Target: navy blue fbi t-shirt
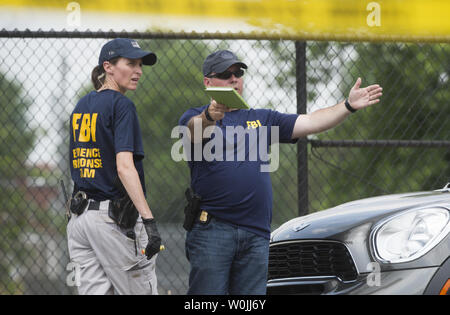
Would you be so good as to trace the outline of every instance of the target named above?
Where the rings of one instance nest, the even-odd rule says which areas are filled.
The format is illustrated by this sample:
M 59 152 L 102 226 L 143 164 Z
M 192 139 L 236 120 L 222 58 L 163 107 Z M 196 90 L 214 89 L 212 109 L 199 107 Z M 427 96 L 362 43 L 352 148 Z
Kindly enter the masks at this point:
M 80 190 L 85 191 L 90 199 L 101 201 L 109 199 L 116 199 L 121 196 L 114 183 L 117 177 L 116 154 L 120 152 L 132 152 L 136 168 L 145 194 L 144 172 L 142 162 L 144 155 L 141 133 L 135 106 L 132 101 L 119 92 L 111 90 L 104 90 L 99 92 L 95 91 L 89 93 L 79 101 L 71 115 L 70 122 L 70 165 L 72 178 L 75 184 L 75 191 Z
M 294 143 L 291 137 L 298 114 L 283 114 L 276 111 L 264 109 L 251 109 L 249 110 L 237 110 L 225 113 L 224 119 L 215 124 L 222 132 L 218 135 L 223 137 L 223 141 L 217 144 L 223 143 L 223 156 L 222 160 L 205 156 L 209 150 L 203 150 L 201 158 L 195 157 L 193 145 L 191 145 L 191 153 L 188 162 L 191 172 L 191 187 L 202 199 L 201 208 L 207 211 L 217 218 L 257 234 L 266 238 L 270 238 L 270 227 L 272 216 L 272 188 L 270 176 L 270 172 L 262 171 L 262 166 L 268 161 L 258 153 L 256 159 L 253 151 L 256 146 L 251 142 L 257 140 L 259 148 L 262 144 L 266 146 L 265 151 L 268 153 L 273 126 L 278 127 L 279 137 L 278 142 Z M 190 109 L 184 113 L 179 122 L 180 126 L 187 126 L 188 121 L 194 116 L 199 115 L 207 106 Z M 236 126 L 249 133 L 253 132 L 253 138 L 249 135 L 239 138 L 239 131 Z M 214 133 L 210 140 L 203 141 L 203 148 L 216 137 Z M 261 128 L 266 128 L 267 133 L 261 132 Z M 238 143 L 245 139 L 244 146 Z M 227 129 L 235 132 L 227 133 Z M 234 152 L 226 149 L 233 148 Z

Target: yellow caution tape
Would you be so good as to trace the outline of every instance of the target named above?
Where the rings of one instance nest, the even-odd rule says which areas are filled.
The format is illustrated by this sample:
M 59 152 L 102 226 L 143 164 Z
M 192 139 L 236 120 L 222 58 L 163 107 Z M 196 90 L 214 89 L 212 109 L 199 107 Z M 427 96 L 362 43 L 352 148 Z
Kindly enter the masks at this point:
M 376 1 L 364 0 L 221 0 L 98 0 L 94 1 L 88 0 L 69 1 L 51 0 L 0 0 L 0 6 L 5 6 L 28 9 L 33 8 L 48 8 L 66 10 L 69 3 L 75 3 L 83 11 L 131 13 L 190 18 L 200 21 L 204 18 L 222 20 L 228 18 L 241 21 L 257 30 L 251 34 L 263 37 L 334 40 L 338 39 L 361 40 L 412 40 L 435 41 L 450 41 L 450 20 L 448 16 L 450 9 L 450 0 L 380 0 Z M 229 32 L 224 24 L 223 32 Z

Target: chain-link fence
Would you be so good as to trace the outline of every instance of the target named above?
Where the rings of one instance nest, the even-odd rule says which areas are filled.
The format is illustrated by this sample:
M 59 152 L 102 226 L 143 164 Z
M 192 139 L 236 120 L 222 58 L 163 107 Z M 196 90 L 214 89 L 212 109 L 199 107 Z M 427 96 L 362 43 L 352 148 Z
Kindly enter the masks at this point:
M 15 32 L 1 31 L 0 39 L 0 294 L 70 294 L 76 292 L 71 283 L 72 272 L 68 258 L 64 201 L 59 184 L 61 178 L 72 189 L 68 165 L 68 118 L 78 99 L 91 89 L 90 72 L 97 62 L 100 48 L 108 39 L 119 36 L 137 38 L 142 48 L 157 52 L 159 62 L 153 67 L 145 68 L 138 90 L 126 93 L 136 104 L 142 131 L 146 156 L 144 160 L 149 203 L 159 223 L 166 250 L 158 256 L 157 267 L 160 294 L 184 294 L 187 289 L 189 268 L 184 252 L 184 231 L 182 227 L 185 188 L 189 185 L 189 172 L 186 162 L 175 162 L 171 157 L 171 147 L 178 139 L 171 138 L 171 132 L 186 109 L 207 104 L 208 98 L 203 91 L 201 68 L 205 56 L 218 49 L 231 49 L 250 67 L 244 77 L 244 97 L 254 108 L 269 108 L 288 113 L 304 113 L 335 104 L 345 98 L 358 76 L 362 77 L 363 85 L 378 83 L 384 87 L 382 103 L 352 115 L 343 124 L 332 130 L 300 141 L 297 145 L 280 145 L 279 169 L 271 175 L 274 194 L 273 228 L 300 214 L 321 210 L 347 201 L 380 194 L 440 188 L 450 179 L 450 45 L 443 44 L 304 42 L 245 39 L 212 36 L 97 33 L 37 32 Z

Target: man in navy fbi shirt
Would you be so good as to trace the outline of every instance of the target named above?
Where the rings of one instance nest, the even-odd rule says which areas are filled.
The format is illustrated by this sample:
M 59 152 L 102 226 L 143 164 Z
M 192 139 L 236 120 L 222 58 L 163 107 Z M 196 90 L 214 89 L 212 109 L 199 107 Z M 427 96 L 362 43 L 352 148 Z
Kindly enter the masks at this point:
M 189 165 L 191 173 L 191 189 L 201 197 L 200 214 L 191 230 L 186 233 L 186 254 L 191 266 L 189 278 L 189 287 L 188 294 L 266 294 L 270 229 L 272 214 L 272 191 L 270 175 L 267 169 L 267 153 L 270 145 L 276 143 L 294 143 L 298 138 L 330 129 L 342 122 L 351 113 L 379 102 L 382 88 L 376 84 L 361 89 L 361 79 L 358 78 L 347 99 L 333 106 L 307 114 L 287 114 L 265 109 L 252 109 L 248 110 L 228 108 L 212 99 L 209 105 L 189 109 L 180 117 L 179 125 L 187 127 L 188 132 L 182 136 L 189 137 L 190 148 L 185 146 L 185 151 L 189 152 Z M 204 86 L 232 87 L 242 96 L 244 69 L 248 68 L 246 64 L 240 61 L 233 52 L 222 50 L 210 54 L 203 63 Z M 200 147 L 201 156 L 195 153 L 195 146 Z

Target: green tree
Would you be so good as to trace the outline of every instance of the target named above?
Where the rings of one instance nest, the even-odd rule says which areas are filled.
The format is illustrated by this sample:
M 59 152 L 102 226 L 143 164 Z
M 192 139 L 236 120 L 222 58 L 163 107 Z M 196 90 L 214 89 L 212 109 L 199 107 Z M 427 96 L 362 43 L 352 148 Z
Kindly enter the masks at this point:
M 309 138 L 312 139 L 333 140 L 449 140 L 448 125 L 449 127 L 450 107 L 448 103 L 449 91 L 450 46 L 442 44 L 362 43 L 355 44 L 326 42 L 307 42 L 307 91 L 309 111 L 317 110 L 316 106 L 333 105 L 334 101 L 344 99 L 358 77 L 362 78 L 364 86 L 378 82 L 384 89 L 381 103 L 352 115 L 342 124 L 331 130 Z M 384 147 L 342 148 L 311 148 L 308 162 L 309 172 L 309 189 L 310 211 L 321 210 L 347 201 L 376 195 L 417 190 L 427 190 L 442 187 L 450 178 L 450 153 L 448 148 L 400 148 Z M 291 51 L 284 49 L 280 42 L 271 42 L 272 50 L 281 61 L 291 63 L 291 69 L 287 74 L 291 79 L 285 79 L 286 73 L 280 73 L 278 82 L 281 88 L 294 88 L 290 83 L 295 76 L 295 59 Z M 324 104 L 317 104 L 320 94 L 333 96 L 333 100 Z
M 383 44 L 361 43 L 352 45 L 345 43 L 318 42 L 307 44 L 308 98 L 309 105 L 314 104 L 320 92 L 318 86 L 321 85 L 339 101 L 345 98 L 357 77 L 361 77 L 364 86 L 378 82 L 384 89 L 381 103 L 352 115 L 342 124 L 331 130 L 318 135 L 318 139 L 331 140 L 450 140 L 448 131 L 450 112 L 448 104 L 449 90 L 450 46 L 441 44 Z M 310 175 L 310 189 L 311 210 L 321 210 L 351 200 L 382 194 L 420 190 L 434 189 L 444 185 L 450 179 L 450 153 L 447 148 L 419 148 L 366 147 L 362 148 L 313 148 L 309 159 Z M 336 90 L 330 87 L 330 82 L 336 85 Z
M 319 139 L 398 140 L 450 140 L 448 129 L 450 122 L 449 90 L 450 46 L 439 44 L 361 44 L 354 45 L 356 59 L 351 58 L 342 64 L 349 71 L 344 74 L 344 82 L 341 86 L 343 94 L 348 92 L 356 77 L 361 76 L 365 84 L 379 83 L 384 89 L 381 103 L 357 113 L 335 129 L 320 135 Z M 324 186 L 329 185 L 329 197 L 332 204 L 369 196 L 388 193 L 436 189 L 444 185 L 450 178 L 450 153 L 448 148 L 383 148 L 336 149 L 332 150 L 322 158 L 334 166 L 329 168 Z M 341 45 L 342 49 L 341 53 L 345 51 L 346 45 Z
M 0 294 L 20 292 L 21 288 L 11 278 L 11 268 L 20 261 L 19 257 L 23 254 L 19 239 L 20 236 L 29 224 L 27 217 L 29 213 L 29 205 L 24 198 L 23 184 L 26 173 L 24 166 L 28 153 L 32 147 L 34 137 L 32 131 L 27 125 L 26 113 L 31 103 L 22 97 L 22 87 L 13 81 L 8 80 L 4 75 L 0 73 L 0 102 L 1 106 L 0 117 L 0 196 L 1 203 L 0 212 Z
M 144 167 L 146 174 L 147 198 L 151 207 L 159 221 L 181 221 L 183 217 L 183 210 L 185 205 L 184 192 L 190 183 L 189 169 L 186 161 L 176 162 L 171 157 L 172 146 L 178 139 L 171 139 L 171 133 L 173 128 L 178 125 L 178 121 L 184 111 L 192 107 L 202 106 L 208 102 L 208 97 L 203 91 L 203 77 L 201 69 L 204 58 L 210 51 L 203 41 L 185 40 L 154 40 L 150 42 L 143 41 L 141 45 L 143 49 L 156 51 L 159 57 L 158 62 L 151 68 L 145 70 L 137 91 L 128 95 L 135 102 L 139 116 L 145 151 Z

